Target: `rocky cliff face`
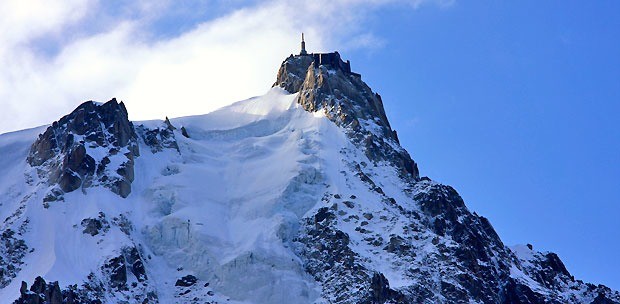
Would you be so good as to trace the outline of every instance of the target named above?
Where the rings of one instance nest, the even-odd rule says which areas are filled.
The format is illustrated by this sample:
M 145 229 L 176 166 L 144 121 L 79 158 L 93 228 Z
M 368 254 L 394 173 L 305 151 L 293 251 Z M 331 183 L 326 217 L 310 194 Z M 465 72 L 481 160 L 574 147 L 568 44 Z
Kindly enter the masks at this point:
M 133 125 L 128 119 L 127 111 L 123 103 L 118 103 L 115 98 L 104 104 L 98 104 L 91 101 L 83 103 L 70 114 L 53 123 L 33 144 L 27 159 L 30 165 L 37 168 L 38 175 L 51 187 L 45 201 L 61 200 L 63 194 L 79 189 L 84 189 L 95 186 L 103 185 L 122 197 L 127 197 L 131 191 L 131 184 L 134 178 L 134 158 L 139 155 L 139 151 L 136 134 Z
M 332 207 L 320 209 L 303 224 L 304 229 L 297 240 L 299 253 L 304 259 L 307 271 L 322 283 L 324 295 L 333 303 L 502 303 L 508 304 L 559 303 L 620 303 L 620 293 L 601 285 L 595 285 L 576 280 L 566 269 L 556 254 L 548 252 L 537 252 L 530 247 L 520 246 L 511 249 L 505 246 L 487 219 L 467 211 L 463 201 L 453 188 L 427 180 L 413 184 L 410 190 L 415 199 L 416 207 L 389 203 L 394 200 L 384 194 L 380 194 L 386 202 L 378 218 L 374 213 L 363 212 L 363 207 L 353 200 L 331 198 L 327 201 Z M 373 266 L 372 259 L 381 259 L 392 265 L 388 268 L 390 273 L 398 269 L 408 283 L 398 282 L 398 287 L 392 288 L 381 267 Z M 360 235 L 366 249 L 360 252 L 353 240 L 355 234 Z M 386 238 L 381 224 L 399 228 Z M 355 223 L 354 232 L 344 232 L 343 225 Z
M 411 176 L 415 179 L 419 179 L 419 172 L 416 164 L 405 150 L 399 145 L 396 131 L 392 130 L 386 116 L 380 95 L 372 92 L 369 86 L 362 81 L 360 75 L 350 71 L 350 65 L 342 61 L 339 54 L 335 53 L 291 56 L 284 61 L 279 69 L 275 86 L 281 87 L 292 93 L 298 93 L 297 102 L 306 110 L 310 112 L 323 111 L 330 120 L 347 130 L 347 134 L 356 145 L 364 148 L 370 160 L 379 162 L 383 161 L 388 162 L 395 166 L 402 174 Z
M 87 102 L 46 129 L 28 150 L 26 167 L 0 168 L 0 214 L 5 219 L 0 224 L 0 295 L 18 303 L 324 303 L 370 304 L 397 303 L 492 303 L 515 304 L 553 303 L 620 304 L 620 293 L 603 286 L 575 280 L 555 253 L 535 251 L 532 245 L 506 247 L 487 219 L 469 211 L 456 190 L 419 175 L 416 164 L 401 146 L 385 114 L 380 96 L 373 92 L 337 53 L 291 56 L 282 63 L 274 88 L 267 95 L 241 102 L 204 116 L 132 124 L 122 103 L 112 100 L 104 104 Z M 1 176 L 17 172 L 27 174 L 7 184 Z M 0 140 L 0 152 L 9 153 L 4 141 Z
M 141 125 L 136 127 L 128 119 L 128 113 L 123 103 L 113 99 L 101 105 L 91 101 L 83 103 L 72 112 L 51 125 L 32 145 L 26 161 L 37 170 L 37 176 L 50 187 L 48 193 L 44 199 L 46 203 L 63 199 L 63 194 L 80 189 L 84 191 L 89 187 L 104 186 L 125 199 L 131 192 L 131 185 L 134 179 L 134 159 L 139 156 L 139 143 L 140 139 L 154 154 L 169 148 L 179 151 L 173 132 L 174 128 L 169 121 L 156 128 L 148 128 Z

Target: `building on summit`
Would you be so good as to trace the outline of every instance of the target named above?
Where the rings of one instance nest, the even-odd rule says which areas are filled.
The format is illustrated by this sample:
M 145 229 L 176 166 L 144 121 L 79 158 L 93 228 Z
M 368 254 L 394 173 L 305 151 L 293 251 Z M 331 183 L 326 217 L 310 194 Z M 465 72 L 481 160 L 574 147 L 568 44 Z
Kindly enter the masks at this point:
M 361 75 L 357 73 L 353 73 L 350 66 L 350 62 L 348 59 L 346 62 L 341 59 L 340 54 L 336 51 L 332 53 L 307 53 L 305 45 L 304 35 L 302 32 L 301 50 L 298 56 L 309 56 L 313 57 L 313 61 L 315 68 L 321 65 L 325 65 L 340 69 L 347 74 L 353 75 L 354 76 L 361 77 Z
M 302 33 L 301 50 L 300 55 L 307 55 L 307 52 L 305 48 L 304 34 Z

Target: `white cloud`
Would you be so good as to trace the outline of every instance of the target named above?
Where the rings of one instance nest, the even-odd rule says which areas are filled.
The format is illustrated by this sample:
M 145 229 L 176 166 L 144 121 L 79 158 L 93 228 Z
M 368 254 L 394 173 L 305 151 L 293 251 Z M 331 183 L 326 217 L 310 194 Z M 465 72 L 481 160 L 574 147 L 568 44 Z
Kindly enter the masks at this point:
M 45 34 L 51 34 L 58 33 L 65 26 L 79 20 L 93 4 L 93 1 L 71 0 L 4 0 L 0 2 L 0 31 L 2 34 L 3 50 L 7 49 Z
M 130 1 L 108 13 L 102 2 L 73 0 L 57 0 L 52 3 L 41 0 L 13 0 L 0 2 L 0 28 L 4 34 L 0 36 L 0 63 L 4 66 L 0 73 L 0 133 L 48 123 L 69 112 L 81 102 L 87 100 L 107 101 L 114 96 L 125 101 L 132 119 L 148 119 L 205 113 L 235 101 L 264 93 L 273 82 L 280 62 L 291 53 L 298 51 L 299 33 L 305 31 L 308 48 L 313 51 L 332 51 L 336 44 L 340 49 L 381 47 L 382 40 L 363 27 L 367 15 L 378 6 L 394 3 L 407 3 L 418 6 L 419 1 L 377 0 L 324 0 L 295 2 L 276 0 L 265 3 L 230 2 L 240 7 L 230 8 L 226 14 L 197 23 L 188 30 L 172 37 L 153 39 L 159 36 L 153 22 L 173 9 L 174 1 Z M 57 52 L 47 51 L 41 40 L 64 44 L 57 45 Z M 195 5 L 209 9 L 215 4 L 199 0 Z

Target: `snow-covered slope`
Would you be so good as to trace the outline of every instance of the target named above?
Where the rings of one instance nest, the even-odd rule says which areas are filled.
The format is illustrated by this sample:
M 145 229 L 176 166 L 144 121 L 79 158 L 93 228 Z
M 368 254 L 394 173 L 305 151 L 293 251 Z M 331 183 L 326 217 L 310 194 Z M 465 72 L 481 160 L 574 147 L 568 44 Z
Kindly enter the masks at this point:
M 0 302 L 36 303 L 44 299 L 52 303 L 146 303 L 614 303 L 620 301 L 620 294 L 605 287 L 583 283 L 573 279 L 555 254 L 535 252 L 526 247 L 506 248 L 485 218 L 470 213 L 454 189 L 419 176 L 415 163 L 398 143 L 396 133 L 390 129 L 380 98 L 355 75 L 333 58 L 320 63 L 313 55 L 288 57 L 281 69 L 275 87 L 262 96 L 242 101 L 209 114 L 162 121 L 129 122 L 123 104 L 113 100 L 103 104 L 87 102 L 52 126 L 0 135 Z
M 86 280 L 91 272 L 96 272 L 105 260 L 116 257 L 122 247 L 140 247 L 147 266 L 148 290 L 153 289 L 162 303 L 171 303 L 178 292 L 174 287 L 176 280 L 189 273 L 217 287 L 218 293 L 230 294 L 239 300 L 248 299 L 258 303 L 281 303 L 295 294 L 304 295 L 299 301 L 311 301 L 318 297 L 317 285 L 303 270 L 302 263 L 280 238 L 287 230 L 291 230 L 323 194 L 318 147 L 345 140 L 326 119 L 304 111 L 281 89 L 275 88 L 263 97 L 247 100 L 208 115 L 172 120 L 173 125 L 184 126 L 192 138 L 184 138 L 177 129 L 174 134 L 180 150 L 170 148 L 154 153 L 143 141 L 140 146 L 141 155 L 135 159 L 135 174 L 131 194 L 125 200 L 103 187 L 86 188 L 64 194 L 64 201 L 42 202 L 48 186 L 25 161 L 30 146 L 41 129 L 3 135 L 1 152 L 6 163 L 1 176 L 13 178 L 2 182 L 3 203 L 2 218 L 9 218 L 13 210 L 24 211 L 11 226 L 15 229 L 28 219 L 19 238 L 24 240 L 30 251 L 23 259 L 22 269 L 0 295 L 2 299 L 18 299 L 21 281 L 32 282 L 37 275 L 59 281 L 61 287 Z M 96 235 L 84 234 L 83 219 L 100 219 L 107 222 Z M 134 123 L 139 128 L 166 128 L 163 122 Z M 122 217 L 133 227 L 127 233 L 123 232 Z M 25 173 L 34 181 L 28 183 L 22 178 Z M 328 135 L 318 143 L 319 133 Z M 306 182 L 313 182 L 315 186 L 303 187 Z M 110 295 L 109 301 L 115 302 L 119 300 Z M 247 276 L 248 271 L 255 272 L 255 276 Z M 298 205 L 286 199 L 298 200 Z

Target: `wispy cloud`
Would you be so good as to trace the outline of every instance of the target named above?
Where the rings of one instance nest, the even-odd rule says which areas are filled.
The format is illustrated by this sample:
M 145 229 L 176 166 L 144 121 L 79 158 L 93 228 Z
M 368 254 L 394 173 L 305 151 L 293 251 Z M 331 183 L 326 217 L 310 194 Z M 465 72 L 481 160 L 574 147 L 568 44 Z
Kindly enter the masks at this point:
M 373 0 L 261 1 L 210 1 L 204 0 L 184 1 L 181 5 L 174 1 L 119 1 L 113 6 L 108 2 L 73 0 L 9 0 L 0 2 L 0 63 L 4 67 L 0 71 L 0 133 L 49 123 L 71 110 L 82 101 L 91 99 L 101 101 L 116 97 L 126 101 L 132 119 L 145 119 L 205 113 L 235 101 L 264 93 L 274 81 L 277 67 L 283 58 L 296 51 L 300 32 L 305 32 L 310 50 L 329 51 L 336 49 L 377 48 L 382 46 L 383 40 L 363 26 L 369 15 L 383 5 L 407 5 L 413 9 L 428 1 Z M 446 1 L 432 1 L 441 5 Z

